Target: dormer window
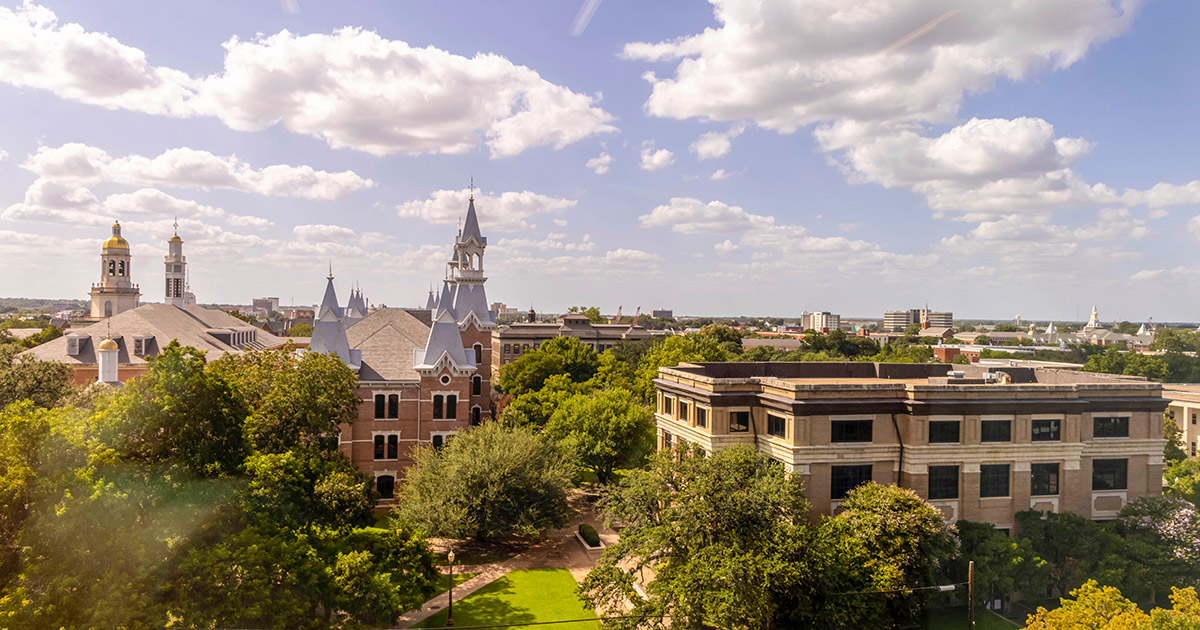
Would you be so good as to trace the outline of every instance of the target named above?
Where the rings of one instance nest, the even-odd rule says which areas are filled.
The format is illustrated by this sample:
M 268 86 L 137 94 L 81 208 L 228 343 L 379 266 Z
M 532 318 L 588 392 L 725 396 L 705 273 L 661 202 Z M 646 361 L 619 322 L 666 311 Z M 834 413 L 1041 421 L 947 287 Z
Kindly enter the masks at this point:
M 80 351 L 80 337 L 67 337 L 67 354 L 70 356 L 77 356 Z

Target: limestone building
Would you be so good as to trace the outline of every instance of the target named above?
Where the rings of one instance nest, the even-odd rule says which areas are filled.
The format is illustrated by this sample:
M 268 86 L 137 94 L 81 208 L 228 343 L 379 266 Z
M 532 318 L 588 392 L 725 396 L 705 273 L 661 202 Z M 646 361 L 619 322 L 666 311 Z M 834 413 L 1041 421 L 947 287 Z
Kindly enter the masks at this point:
M 586 315 L 576 313 L 559 316 L 555 322 L 538 322 L 531 316 L 529 321 L 498 327 L 492 335 L 491 346 L 492 350 L 491 367 L 493 376 L 498 376 L 500 366 L 510 363 L 529 351 L 536 349 L 544 342 L 557 337 L 574 337 L 599 352 L 610 349 L 623 340 L 638 340 L 650 337 L 653 333 L 642 326 L 627 324 L 593 324 Z
M 129 243 L 121 235 L 121 227 L 118 221 L 112 225 L 112 236 L 103 242 L 101 250 L 101 259 L 100 282 L 92 285 L 90 293 L 91 300 L 90 319 L 103 319 L 136 308 L 140 305 L 140 291 L 137 285 L 132 282 L 131 256 Z
M 657 424 L 660 449 L 688 441 L 710 451 L 734 444 L 749 444 L 801 476 L 815 513 L 834 514 L 848 491 L 864 482 L 894 483 L 912 489 L 944 512 L 948 520 L 967 519 L 1012 528 L 1015 513 L 1022 510 L 1071 511 L 1096 520 L 1113 519 L 1129 500 L 1160 493 L 1163 463 L 1162 412 L 1167 405 L 1161 384 L 1136 378 L 1032 368 L 1004 368 L 995 372 L 968 365 L 963 373 L 941 364 L 801 363 L 707 363 L 661 368 L 657 381 Z

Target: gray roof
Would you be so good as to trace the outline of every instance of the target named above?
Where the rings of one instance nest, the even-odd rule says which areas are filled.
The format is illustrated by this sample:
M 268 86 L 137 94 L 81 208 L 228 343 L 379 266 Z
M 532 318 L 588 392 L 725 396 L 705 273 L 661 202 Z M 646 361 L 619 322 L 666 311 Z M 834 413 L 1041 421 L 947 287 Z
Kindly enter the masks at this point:
M 473 199 L 473 196 L 469 202 L 469 206 L 460 239 L 460 243 L 465 243 L 473 238 L 478 244 L 486 246 L 488 240 L 481 235 Z
M 462 371 L 473 371 L 476 367 L 474 360 L 468 357 L 462 345 L 461 334 L 455 319 L 448 311 L 443 310 L 434 321 L 429 331 L 429 336 L 424 349 L 413 349 L 413 365 L 416 370 L 436 370 L 443 366 Z
M 434 311 L 437 307 L 437 300 L 431 287 L 429 291 L 428 296 L 425 307 L 425 310 Z
M 363 381 L 383 381 L 414 380 L 419 378 L 412 359 L 414 351 L 423 350 L 431 328 L 403 309 L 388 308 L 377 310 L 346 330 L 350 348 L 361 352 L 361 366 L 358 378 Z
M 435 320 L 444 312 L 449 311 L 452 317 L 455 315 L 454 310 L 454 291 L 453 286 L 449 280 L 444 280 L 441 294 L 438 300 L 434 315 Z
M 332 274 L 328 279 L 326 290 L 318 315 L 313 324 L 313 334 L 310 342 L 309 351 L 321 354 L 336 354 L 342 361 L 353 369 L 357 369 L 360 364 L 358 353 L 352 352 L 347 341 L 346 324 L 343 318 L 343 312 L 337 303 Z
M 195 305 L 180 307 L 168 304 L 149 303 L 85 327 L 69 329 L 65 335 L 29 350 L 24 353 L 41 359 L 72 365 L 95 365 L 97 361 L 95 347 L 110 334 L 120 347 L 119 360 L 120 364 L 144 364 L 175 339 L 182 345 L 205 351 L 207 360 L 214 360 L 228 353 L 250 349 L 278 347 L 288 340 L 271 334 L 251 324 L 220 311 Z M 145 340 L 146 350 L 143 357 L 133 354 L 133 341 L 136 337 Z M 240 333 L 251 340 L 246 346 L 236 345 L 232 333 Z M 72 338 L 78 339 L 79 352 L 75 355 L 68 354 L 68 344 Z
M 483 283 L 458 282 L 454 294 L 455 299 L 453 313 L 459 323 L 465 323 L 471 314 L 475 315 L 481 327 L 493 327 L 495 323 L 487 304 L 487 300 Z

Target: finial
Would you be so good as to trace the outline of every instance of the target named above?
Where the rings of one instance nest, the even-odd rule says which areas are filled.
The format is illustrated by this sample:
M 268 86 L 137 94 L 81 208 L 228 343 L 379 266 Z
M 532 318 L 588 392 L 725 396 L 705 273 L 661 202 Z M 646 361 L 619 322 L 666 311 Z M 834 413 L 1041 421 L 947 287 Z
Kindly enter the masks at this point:
M 473 184 L 473 174 L 470 179 L 470 201 L 472 201 L 473 203 L 474 197 L 474 190 L 475 188 Z
M 333 279 L 332 268 L 332 263 L 330 259 L 329 264 L 329 274 L 327 278 L 327 279 L 331 280 Z
M 174 230 L 174 235 L 178 237 L 178 218 L 176 214 L 175 219 L 173 224 Z

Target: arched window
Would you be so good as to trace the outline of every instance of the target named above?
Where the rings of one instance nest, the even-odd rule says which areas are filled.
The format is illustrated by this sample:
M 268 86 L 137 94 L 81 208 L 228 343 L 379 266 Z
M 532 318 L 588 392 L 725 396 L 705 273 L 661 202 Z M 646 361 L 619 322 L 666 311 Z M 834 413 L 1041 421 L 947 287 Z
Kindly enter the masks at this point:
M 115 261 L 110 260 L 108 263 L 108 276 L 114 276 L 116 272 L 116 266 Z
M 471 425 L 476 426 L 480 424 L 481 420 L 481 408 L 478 406 L 474 406 L 471 411 Z
M 124 261 L 120 261 L 118 264 L 118 276 L 125 276 L 126 266 Z
M 444 417 L 443 395 L 435 395 L 433 398 L 433 419 L 443 419 Z
M 382 475 L 377 478 L 377 491 L 382 499 L 390 499 L 394 497 L 394 490 L 395 478 L 391 475 Z
M 483 348 L 481 344 L 478 343 L 474 344 L 474 349 L 475 361 L 476 365 L 481 365 L 483 361 Z
M 481 388 L 482 380 L 481 376 L 477 375 L 472 378 L 472 395 L 477 396 L 481 395 Z
M 374 416 L 377 420 L 385 417 L 385 396 L 382 394 L 376 394 L 374 400 L 375 407 Z
M 388 419 L 398 419 L 399 399 L 399 394 L 391 394 L 388 396 L 387 415 Z
M 457 419 L 457 395 L 448 395 L 446 398 L 446 417 L 449 419 Z

